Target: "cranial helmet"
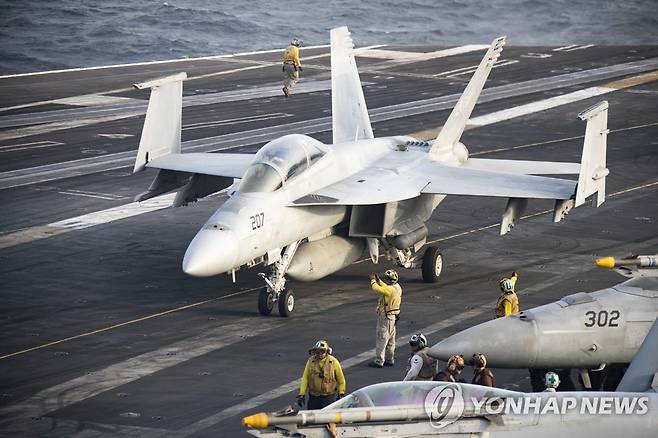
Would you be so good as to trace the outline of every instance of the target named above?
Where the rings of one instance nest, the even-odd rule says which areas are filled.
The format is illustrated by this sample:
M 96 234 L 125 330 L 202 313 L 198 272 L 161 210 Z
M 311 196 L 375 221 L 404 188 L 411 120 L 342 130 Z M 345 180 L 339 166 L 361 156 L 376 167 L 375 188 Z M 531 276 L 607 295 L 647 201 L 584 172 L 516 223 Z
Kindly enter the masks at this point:
M 390 269 L 385 272 L 385 274 L 386 278 L 392 282 L 390 283 L 397 283 L 399 279 L 399 275 L 398 274 L 395 270 Z
M 557 388 L 561 382 L 557 373 L 551 371 L 546 373 L 544 379 L 546 388 Z
M 462 371 L 465 366 L 465 362 L 463 356 L 459 355 L 453 355 L 448 358 L 447 365 L 448 369 L 453 364 L 456 369 Z
M 472 356 L 471 362 L 474 366 L 481 367 L 485 367 L 487 362 L 486 359 L 485 355 L 481 353 L 474 353 Z
M 298 47 L 300 46 L 300 40 L 297 38 L 293 38 L 291 42 L 291 45 Z
M 425 336 L 421 333 L 417 333 L 417 334 L 412 335 L 409 342 L 410 346 L 411 346 L 418 349 L 422 349 L 426 347 L 427 345 L 427 340 Z
M 313 354 L 314 352 L 318 350 L 322 350 L 327 351 L 328 355 L 332 353 L 332 349 L 329 346 L 327 341 L 325 340 L 318 340 L 314 345 L 309 351 L 309 354 Z
M 506 292 L 512 292 L 514 289 L 514 285 L 511 279 L 509 278 L 502 278 L 499 284 L 501 291 Z

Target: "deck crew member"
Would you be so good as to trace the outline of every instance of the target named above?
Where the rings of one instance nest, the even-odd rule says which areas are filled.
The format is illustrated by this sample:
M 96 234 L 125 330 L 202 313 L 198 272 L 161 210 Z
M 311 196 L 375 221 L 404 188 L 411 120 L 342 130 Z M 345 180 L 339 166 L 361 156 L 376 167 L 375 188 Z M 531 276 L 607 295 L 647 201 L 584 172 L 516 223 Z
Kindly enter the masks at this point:
M 474 368 L 474 373 L 473 378 L 471 383 L 483 386 L 494 387 L 496 386 L 495 379 L 494 375 L 490 369 L 486 367 L 486 358 L 484 354 L 480 353 L 474 353 L 472 356 L 471 363 Z
M 560 379 L 557 373 L 551 371 L 546 373 L 544 379 L 544 381 L 546 388 L 543 392 L 556 392 L 557 388 L 558 387 L 560 383 Z
M 394 360 L 396 329 L 396 323 L 399 318 L 402 294 L 402 287 L 398 284 L 399 276 L 395 270 L 387 270 L 385 273 L 385 280 L 380 279 L 377 274 L 371 274 L 370 278 L 370 282 L 372 290 L 380 295 L 376 310 L 378 316 L 376 330 L 376 346 L 375 359 L 367 365 L 376 368 L 381 368 L 384 366 L 394 366 Z
M 286 97 L 292 94 L 293 89 L 299 80 L 299 74 L 302 70 L 302 68 L 299 56 L 299 50 L 300 42 L 298 38 L 293 38 L 290 45 L 285 50 L 283 56 L 283 66 L 282 70 L 284 73 L 284 81 L 283 92 Z
M 427 339 L 422 333 L 418 333 L 411 336 L 409 344 L 413 353 L 410 358 L 408 364 L 406 374 L 403 380 L 405 381 L 422 380 L 433 380 L 438 371 L 438 361 L 428 355 L 429 349 L 427 345 Z
M 515 292 L 515 287 L 518 277 L 517 273 L 514 271 L 510 277 L 502 278 L 499 283 L 501 294 L 496 304 L 495 311 L 495 317 L 497 318 L 507 316 L 511 314 L 519 312 L 519 302 L 517 294 Z
M 300 407 L 303 407 L 304 402 L 307 391 L 309 396 L 307 405 L 307 409 L 321 409 L 337 400 L 345 394 L 346 384 L 342 368 L 338 360 L 331 355 L 332 351 L 326 340 L 318 340 L 309 351 L 310 357 L 307 362 L 302 375 L 299 393 L 297 397 L 297 402 Z
M 436 381 L 457 382 L 459 377 L 465 366 L 465 362 L 463 356 L 459 355 L 453 355 L 449 357 L 445 367 L 443 370 L 439 371 L 434 379 Z

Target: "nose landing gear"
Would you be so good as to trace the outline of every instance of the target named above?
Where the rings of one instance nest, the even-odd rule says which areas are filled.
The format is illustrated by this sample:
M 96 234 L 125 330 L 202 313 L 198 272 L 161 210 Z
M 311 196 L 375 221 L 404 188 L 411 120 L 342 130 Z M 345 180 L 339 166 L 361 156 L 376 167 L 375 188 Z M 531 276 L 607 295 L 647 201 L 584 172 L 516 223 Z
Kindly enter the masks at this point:
M 292 290 L 285 288 L 286 279 L 285 274 L 301 241 L 297 241 L 287 246 L 282 254 L 281 259 L 274 263 L 271 273 L 267 277 L 263 272 L 258 275 L 265 281 L 266 285 L 259 291 L 258 302 L 258 309 L 260 314 L 265 316 L 270 314 L 276 305 L 281 316 L 288 317 L 293 313 L 295 305 L 295 298 Z

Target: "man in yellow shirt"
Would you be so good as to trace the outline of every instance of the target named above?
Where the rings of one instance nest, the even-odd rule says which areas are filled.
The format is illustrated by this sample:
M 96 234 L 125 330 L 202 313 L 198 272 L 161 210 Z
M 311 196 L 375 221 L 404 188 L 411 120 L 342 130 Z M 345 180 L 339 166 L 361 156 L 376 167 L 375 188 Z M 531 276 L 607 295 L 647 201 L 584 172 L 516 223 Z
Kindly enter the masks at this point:
M 345 395 L 346 384 L 342 368 L 338 360 L 331 355 L 332 351 L 326 340 L 319 340 L 309 351 L 310 357 L 307 362 L 302 375 L 299 393 L 297 397 L 297 403 L 302 408 L 308 391 L 309 396 L 307 406 L 307 410 L 321 409 L 332 403 Z
M 518 279 L 518 274 L 514 271 L 510 277 L 501 279 L 499 285 L 501 290 L 501 294 L 496 304 L 495 313 L 496 318 L 507 316 L 511 314 L 519 312 L 519 302 L 518 297 L 515 292 L 515 286 Z
M 282 70 L 284 73 L 284 79 L 283 94 L 287 97 L 291 94 L 294 87 L 299 79 L 299 74 L 302 70 L 302 68 L 299 56 L 299 51 L 300 41 L 296 38 L 292 38 L 291 45 L 286 48 L 283 55 L 283 66 Z
M 395 270 L 387 270 L 385 274 L 386 281 L 381 280 L 375 273 L 370 276 L 370 282 L 372 290 L 380 295 L 376 310 L 378 316 L 376 330 L 376 346 L 375 359 L 367 365 L 376 368 L 381 368 L 384 366 L 394 366 L 394 360 L 396 329 L 396 322 L 399 316 L 401 303 L 402 289 L 398 283 L 399 277 Z

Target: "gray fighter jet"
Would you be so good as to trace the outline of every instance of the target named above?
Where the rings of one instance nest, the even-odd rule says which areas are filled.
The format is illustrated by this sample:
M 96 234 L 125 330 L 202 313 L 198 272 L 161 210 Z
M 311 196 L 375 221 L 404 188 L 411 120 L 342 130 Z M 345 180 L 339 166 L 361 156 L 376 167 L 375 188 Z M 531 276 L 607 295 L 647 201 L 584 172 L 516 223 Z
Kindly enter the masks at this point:
M 174 190 L 179 190 L 173 205 L 180 206 L 226 188 L 229 197 L 192 240 L 183 259 L 183 270 L 191 276 L 206 277 L 228 272 L 232 277 L 241 266 L 271 265 L 271 275 L 260 274 L 266 283 L 258 297 L 259 313 L 268 315 L 276 305 L 284 317 L 294 311 L 294 294 L 285 288 L 286 275 L 301 281 L 316 281 L 357 261 L 366 249 L 375 264 L 382 248 L 384 255 L 404 268 L 422 268 L 424 281 L 436 282 L 444 264 L 438 248 L 426 245 L 428 230 L 425 224 L 439 203 L 448 195 L 508 197 L 500 234 L 506 234 L 523 212 L 529 198 L 556 200 L 553 220 L 558 223 L 571 208 L 579 206 L 595 193 L 598 207 L 605 199 L 607 116 L 607 101 L 594 106 L 579 115 L 587 123 L 581 164 L 576 163 L 478 159 L 468 157 L 468 149 L 459 141 L 487 78 L 505 43 L 505 37 L 495 38 L 435 141 L 425 142 L 406 136 L 374 138 L 354 57 L 354 46 L 346 26 L 331 30 L 332 129 L 333 145 L 324 144 L 306 135 L 290 134 L 268 142 L 255 154 L 211 153 L 181 153 L 181 104 L 184 73 L 134 85 L 138 88 L 152 90 L 134 170 L 160 169 L 149 189 L 135 199 L 144 200 Z M 564 180 L 537 175 L 578 174 L 578 180 Z
M 467 358 L 476 352 L 485 353 L 489 367 L 505 368 L 554 369 L 579 368 L 585 387 L 591 387 L 588 370 L 602 371 L 608 367 L 628 364 L 634 356 L 658 314 L 658 271 L 655 267 L 658 256 L 649 255 L 616 259 L 608 257 L 597 260 L 597 265 L 613 269 L 631 279 L 609 288 L 593 292 L 580 292 L 567 296 L 556 302 L 483 323 L 446 338 L 432 347 L 429 354 L 443 360 L 454 354 L 462 354 Z
M 363 388 L 321 410 L 299 411 L 291 408 L 275 413 L 260 413 L 243 418 L 243 423 L 252 435 L 262 437 L 294 437 L 307 438 L 396 436 L 400 437 L 439 436 L 454 437 L 579 437 L 590 436 L 599 438 L 640 437 L 655 436 L 658 426 L 658 321 L 653 326 L 623 379 L 614 392 L 550 392 L 524 393 L 468 384 L 420 381 L 380 383 Z

